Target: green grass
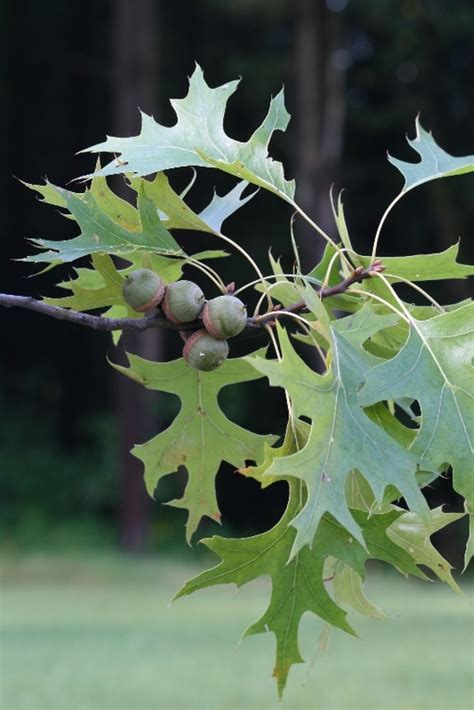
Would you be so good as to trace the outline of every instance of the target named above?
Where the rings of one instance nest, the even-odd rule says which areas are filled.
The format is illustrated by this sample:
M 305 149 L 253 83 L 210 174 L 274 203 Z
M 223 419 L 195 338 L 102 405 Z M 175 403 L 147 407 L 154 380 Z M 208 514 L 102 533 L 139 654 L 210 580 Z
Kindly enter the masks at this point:
M 242 630 L 264 610 L 270 585 L 262 581 L 236 592 L 233 587 L 216 588 L 180 600 L 168 608 L 170 597 L 196 568 L 158 558 L 138 559 L 106 553 L 93 556 L 32 555 L 2 557 L 0 710 L 263 710 L 280 708 L 271 674 L 275 641 L 271 634 L 250 637 L 238 644 Z M 446 586 L 413 582 L 379 572 L 369 573 L 368 594 L 394 618 L 384 621 L 353 619 L 361 635 L 358 640 L 335 631 L 328 653 L 319 655 L 308 678 L 306 665 L 294 666 L 281 707 L 305 710 L 350 709 L 467 710 L 473 709 L 472 656 L 473 632 L 469 588 L 465 583 L 466 599 L 459 598 Z M 304 616 L 300 632 L 302 655 L 309 660 L 314 654 L 319 625 L 314 617 Z

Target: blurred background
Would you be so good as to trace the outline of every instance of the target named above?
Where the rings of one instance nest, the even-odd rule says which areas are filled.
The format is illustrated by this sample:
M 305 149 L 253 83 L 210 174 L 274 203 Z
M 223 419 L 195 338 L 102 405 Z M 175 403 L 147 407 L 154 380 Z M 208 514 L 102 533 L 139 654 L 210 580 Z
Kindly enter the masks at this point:
M 445 149 L 457 155 L 472 151 L 474 5 L 468 0 L 434 0 L 292 0 L 182 0 L 171 4 L 154 0 L 101 2 L 0 2 L 1 24 L 4 157 L 2 175 L 3 257 L 0 264 L 1 291 L 20 294 L 60 295 L 53 282 L 71 273 L 70 267 L 30 279 L 36 269 L 14 261 L 32 251 L 25 237 L 65 238 L 75 236 L 75 228 L 53 208 L 42 205 L 15 177 L 35 183 L 45 176 L 60 186 L 93 168 L 94 156 L 74 153 L 111 135 L 130 135 L 139 131 L 138 106 L 169 126 L 175 119 L 168 98 L 184 96 L 195 59 L 201 64 L 211 87 L 242 75 L 240 88 L 229 104 L 225 130 L 244 140 L 264 118 L 270 96 L 285 84 L 288 110 L 293 115 L 287 134 L 276 133 L 270 151 L 297 180 L 297 200 L 325 229 L 334 234 L 328 199 L 329 186 L 346 187 L 345 208 L 354 245 L 366 254 L 381 214 L 401 185 L 401 176 L 386 160 L 386 150 L 401 158 L 415 159 L 404 138 L 413 134 L 416 113 Z M 155 504 L 144 493 L 141 465 L 127 451 L 169 423 L 176 410 L 175 398 L 143 393 L 138 386 L 117 376 L 106 363 L 105 352 L 119 360 L 107 336 L 30 313 L 2 311 L 2 346 L 0 352 L 0 485 L 3 510 L 1 528 L 4 546 L 117 544 L 129 550 L 164 549 L 181 541 L 186 512 Z M 467 261 L 474 214 L 471 179 L 463 177 L 435 182 L 407 195 L 388 220 L 381 244 L 381 254 L 441 251 L 462 237 L 461 258 Z M 268 194 L 261 194 L 229 221 L 228 234 L 242 243 L 261 264 L 267 263 L 268 248 L 291 269 L 287 206 Z M 285 502 L 284 483 L 261 492 L 255 482 L 236 475 L 224 466 L 217 480 L 225 528 L 242 533 L 266 528 L 278 517 Z M 282 433 L 285 409 L 281 393 L 259 383 L 224 391 L 223 402 L 229 415 L 256 431 Z M 127 338 L 126 349 L 162 358 L 179 355 L 180 339 L 151 333 L 145 342 Z M 196 208 L 205 204 L 214 188 L 232 184 L 226 177 L 202 170 L 190 199 Z M 321 254 L 322 242 L 298 225 L 304 263 L 309 271 Z M 223 276 L 240 284 L 252 277 L 242 259 L 221 260 Z M 449 301 L 462 300 L 468 293 L 467 281 L 433 285 L 434 294 Z M 185 474 L 164 479 L 156 495 L 162 501 L 181 495 Z M 456 528 L 444 538 L 455 562 L 459 562 L 462 545 Z M 211 237 L 183 237 L 193 250 L 216 247 Z M 431 497 L 447 496 L 453 510 L 460 506 L 447 480 Z M 171 175 L 177 187 L 190 179 L 189 169 Z M 216 524 L 204 523 L 198 534 L 218 531 Z M 259 343 L 242 343 L 242 353 Z
M 3 97 L 1 199 L 3 257 L 0 262 L 0 291 L 18 294 L 60 296 L 53 283 L 71 272 L 66 268 L 32 278 L 35 268 L 14 261 L 32 252 L 24 238 L 65 238 L 75 236 L 75 228 L 50 207 L 41 205 L 16 178 L 37 183 L 45 176 L 59 186 L 93 169 L 94 157 L 74 153 L 103 139 L 105 135 L 133 135 L 139 131 L 138 107 L 170 126 L 175 118 L 167 99 L 184 96 L 196 59 L 212 87 L 242 75 L 241 87 L 229 102 L 225 128 L 232 137 L 245 140 L 265 116 L 269 98 L 285 85 L 287 108 L 293 116 L 286 134 L 276 133 L 270 153 L 285 164 L 287 177 L 297 177 L 297 200 L 311 216 L 333 235 L 328 196 L 330 184 L 345 188 L 345 212 L 354 244 L 361 253 L 368 252 L 380 215 L 401 186 L 401 176 L 386 160 L 386 152 L 415 161 L 404 135 L 413 136 L 416 113 L 446 151 L 458 155 L 473 152 L 474 4 L 469 0 L 195 0 L 24 1 L 0 0 L 1 91 Z M 99 667 L 118 639 L 128 653 L 101 683 L 113 684 L 135 658 L 156 651 L 156 634 L 166 642 L 168 667 L 177 648 L 191 637 L 174 611 L 167 631 L 146 626 L 158 581 L 145 553 L 198 558 L 183 542 L 186 512 L 158 504 L 182 494 L 185 473 L 164 478 L 153 502 L 144 492 L 141 464 L 127 453 L 133 444 L 145 441 L 170 422 L 178 406 L 173 396 L 149 395 L 113 372 L 104 358 L 122 359 L 107 336 L 25 311 L 1 311 L 0 382 L 0 549 L 5 555 L 4 571 L 10 584 L 12 618 L 21 626 L 10 664 L 17 671 L 31 661 L 29 686 L 22 674 L 13 674 L 10 707 L 31 707 L 66 708 L 57 698 L 63 687 L 70 687 L 70 667 L 84 667 L 84 655 L 71 657 L 61 673 L 53 608 L 65 613 L 84 629 L 92 609 L 97 610 L 94 662 Z M 472 178 L 460 177 L 428 184 L 405 197 L 386 223 L 380 249 L 382 255 L 442 251 L 462 237 L 461 261 L 472 261 Z M 271 526 L 286 504 L 284 483 L 261 492 L 256 483 L 223 466 L 216 480 L 225 534 L 258 532 Z M 264 265 L 269 248 L 290 269 L 289 208 L 268 194 L 260 194 L 229 221 L 226 231 Z M 280 391 L 268 392 L 262 382 L 224 390 L 221 404 L 232 419 L 258 432 L 283 433 L 285 407 Z M 373 685 L 363 707 L 468 707 L 433 684 L 433 677 L 425 679 L 438 703 L 392 702 Z M 344 704 L 336 677 L 322 707 L 358 707 L 356 689 L 365 676 L 360 656 L 338 657 L 347 664 L 352 704 Z M 154 333 L 145 339 L 126 338 L 128 350 L 161 358 L 179 356 L 179 339 Z M 203 207 L 213 190 L 231 186 L 228 177 L 202 170 L 190 196 L 192 207 Z M 462 523 L 450 526 L 438 541 L 441 550 L 459 569 L 466 531 Z M 100 694 L 91 680 L 86 690 L 76 687 L 71 707 L 119 708 L 119 699 Z M 322 243 L 298 224 L 304 265 L 311 270 L 321 253 Z M 429 492 L 431 506 L 447 500 L 446 510 L 462 510 L 448 477 Z M 435 614 L 442 632 L 463 634 L 464 620 L 442 602 Z M 468 296 L 467 281 L 428 285 L 436 296 L 452 303 Z M 243 261 L 236 256 L 221 261 L 222 277 L 240 284 L 252 278 Z M 183 578 L 175 567 L 163 567 L 158 585 L 167 600 Z M 119 549 L 138 554 L 128 567 L 137 583 L 132 590 L 113 554 Z M 415 688 L 410 653 L 406 648 L 405 673 L 384 679 L 406 689 Z M 40 697 L 32 689 L 50 659 L 57 671 Z M 148 708 L 153 686 L 150 667 L 150 688 L 137 676 L 144 699 L 141 706 L 134 694 L 122 707 Z M 133 613 L 107 593 L 112 587 L 136 594 Z M 219 246 L 209 238 L 184 235 L 184 244 L 198 250 Z M 237 694 L 231 700 L 206 707 L 252 707 Z M 171 174 L 176 188 L 190 180 L 189 169 Z M 215 523 L 203 522 L 197 536 L 221 532 Z M 235 345 L 235 355 L 257 347 L 259 340 Z M 396 583 L 378 578 L 395 600 Z M 40 651 L 34 644 L 36 629 L 45 627 Z M 218 614 L 216 606 L 201 610 L 206 621 Z M 381 652 L 384 659 L 407 638 L 400 627 L 400 644 Z M 62 641 L 73 654 L 78 635 Z M 71 555 L 85 555 L 81 564 L 68 567 Z M 440 642 L 426 636 L 427 654 Z M 232 682 L 219 671 L 213 683 Z M 309 707 L 307 696 L 291 707 Z M 196 653 L 203 652 L 195 626 Z M 190 699 L 180 701 L 179 707 L 194 707 Z M 254 707 L 266 707 L 262 696 Z M 203 656 L 210 667 L 216 658 Z

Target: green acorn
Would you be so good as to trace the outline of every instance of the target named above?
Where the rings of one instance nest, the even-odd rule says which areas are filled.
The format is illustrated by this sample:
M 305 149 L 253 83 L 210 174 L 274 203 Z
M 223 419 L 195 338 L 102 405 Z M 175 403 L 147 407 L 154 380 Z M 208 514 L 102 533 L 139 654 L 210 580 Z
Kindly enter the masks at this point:
M 236 297 L 232 295 L 224 295 L 215 298 L 207 302 L 203 308 L 202 319 L 207 331 L 215 338 L 220 339 L 225 339 L 233 337 L 237 335 L 245 328 L 247 320 L 247 311 L 245 305 Z
M 166 290 L 162 305 L 163 311 L 168 319 L 175 323 L 186 323 L 191 322 L 197 319 L 201 312 L 206 298 L 198 285 L 191 281 L 185 280 L 180 280 L 169 285 Z
M 215 369 L 221 365 L 227 357 L 229 352 L 229 348 L 226 341 L 213 338 L 206 330 L 200 329 L 189 336 L 183 349 L 183 357 L 190 366 L 201 371 L 210 371 Z
M 133 309 L 138 312 L 144 312 L 150 310 L 160 304 L 165 293 L 165 286 L 161 278 L 154 272 L 148 269 L 139 269 L 130 273 L 126 278 L 122 286 L 122 292 L 125 302 Z

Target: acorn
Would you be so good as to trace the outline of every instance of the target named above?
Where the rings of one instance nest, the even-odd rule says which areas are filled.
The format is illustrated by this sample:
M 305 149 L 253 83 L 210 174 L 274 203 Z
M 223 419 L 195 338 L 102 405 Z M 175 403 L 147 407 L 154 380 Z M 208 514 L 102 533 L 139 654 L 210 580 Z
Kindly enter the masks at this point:
M 162 308 L 167 318 L 174 323 L 186 323 L 191 322 L 197 319 L 201 312 L 206 298 L 198 285 L 191 281 L 185 280 L 181 280 L 168 285 L 162 304 Z
M 139 269 L 130 273 L 126 278 L 122 286 L 122 292 L 125 302 L 133 309 L 138 312 L 144 312 L 150 310 L 160 304 L 165 294 L 165 286 L 161 278 L 154 271 L 147 269 Z
M 220 339 L 225 339 L 236 336 L 245 328 L 247 320 L 247 311 L 245 305 L 236 297 L 232 295 L 224 295 L 215 298 L 207 302 L 203 308 L 202 319 L 207 331 L 215 338 Z
M 183 357 L 190 366 L 201 371 L 210 371 L 215 369 L 221 365 L 227 357 L 229 352 L 229 348 L 226 341 L 213 338 L 206 330 L 201 329 L 194 332 L 186 341 L 183 351 Z

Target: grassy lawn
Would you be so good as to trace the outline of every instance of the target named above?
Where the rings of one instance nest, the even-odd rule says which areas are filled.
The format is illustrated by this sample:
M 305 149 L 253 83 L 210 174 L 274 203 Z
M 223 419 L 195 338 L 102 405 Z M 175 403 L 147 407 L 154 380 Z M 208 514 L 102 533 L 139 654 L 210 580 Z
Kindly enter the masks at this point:
M 168 608 L 170 597 L 196 568 L 158 558 L 137 559 L 106 553 L 93 556 L 34 555 L 2 558 L 1 616 L 2 620 L 0 710 L 226 710 L 262 710 L 284 708 L 381 710 L 385 708 L 408 709 L 472 710 L 473 706 L 472 662 L 473 658 L 472 591 L 465 581 L 466 600 L 458 597 L 446 586 L 413 582 L 380 572 L 369 575 L 368 595 L 393 617 L 385 621 L 353 620 L 361 636 L 358 640 L 335 631 L 328 653 L 319 656 L 308 678 L 306 666 L 294 666 L 283 702 L 280 707 L 271 675 L 275 638 L 270 634 L 250 637 L 238 644 L 242 630 L 264 610 L 269 587 L 264 581 L 235 592 L 233 587 L 220 587 L 180 600 Z M 300 633 L 303 656 L 309 660 L 314 654 L 319 624 L 308 615 L 303 620 Z

